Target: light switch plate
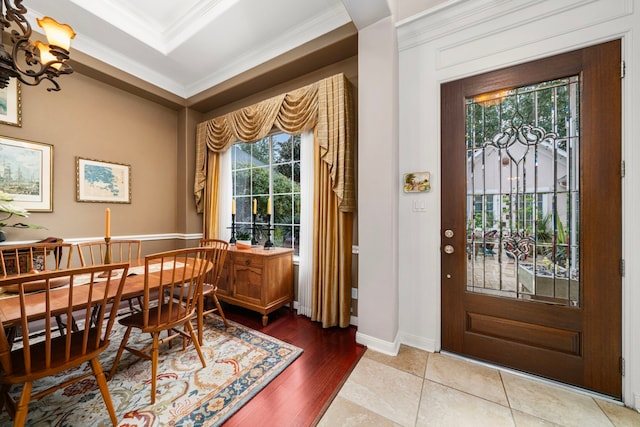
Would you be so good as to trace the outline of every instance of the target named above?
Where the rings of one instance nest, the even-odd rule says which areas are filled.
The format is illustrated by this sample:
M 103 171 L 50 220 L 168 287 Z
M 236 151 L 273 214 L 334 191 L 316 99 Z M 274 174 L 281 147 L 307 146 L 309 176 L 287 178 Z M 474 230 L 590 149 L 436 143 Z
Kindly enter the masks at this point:
M 426 200 L 422 200 L 418 199 L 413 201 L 412 210 L 415 212 L 426 212 L 427 210 L 426 204 Z

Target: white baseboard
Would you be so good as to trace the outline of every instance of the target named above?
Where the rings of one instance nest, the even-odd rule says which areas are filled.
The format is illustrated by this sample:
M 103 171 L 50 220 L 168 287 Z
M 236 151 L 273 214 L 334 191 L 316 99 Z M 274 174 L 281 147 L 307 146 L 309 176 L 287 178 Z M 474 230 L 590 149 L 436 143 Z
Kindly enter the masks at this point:
M 388 355 L 393 356 L 397 356 L 400 345 L 399 341 L 391 342 L 381 340 L 381 339 L 366 335 L 360 332 L 356 332 L 356 342 L 360 344 L 364 345 L 369 349 Z
M 438 351 L 435 340 L 431 339 L 427 339 L 423 337 L 418 336 L 404 333 L 400 333 L 398 338 L 400 343 L 432 353 Z

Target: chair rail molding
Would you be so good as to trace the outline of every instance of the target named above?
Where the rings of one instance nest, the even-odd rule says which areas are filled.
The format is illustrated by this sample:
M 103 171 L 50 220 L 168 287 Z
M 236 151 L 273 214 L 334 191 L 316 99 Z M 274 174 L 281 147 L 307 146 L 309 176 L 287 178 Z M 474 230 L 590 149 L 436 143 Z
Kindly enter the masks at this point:
M 132 239 L 144 241 L 170 240 L 174 239 L 179 240 L 196 240 L 202 238 L 202 233 L 192 233 L 188 234 L 180 233 L 166 233 L 164 234 L 129 235 L 111 236 L 114 239 Z M 66 243 L 73 243 L 73 244 L 102 239 L 104 236 L 94 237 L 63 238 Z M 33 242 L 24 242 L 28 244 Z

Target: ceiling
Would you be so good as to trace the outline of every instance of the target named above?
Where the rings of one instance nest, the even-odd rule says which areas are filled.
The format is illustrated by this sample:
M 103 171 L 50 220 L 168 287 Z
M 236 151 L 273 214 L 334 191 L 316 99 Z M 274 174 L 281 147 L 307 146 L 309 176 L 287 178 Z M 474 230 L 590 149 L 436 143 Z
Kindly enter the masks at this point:
M 386 0 L 241 0 L 83 0 L 25 0 L 24 5 L 28 10 L 27 17 L 34 31 L 42 31 L 35 23 L 35 18 L 48 16 L 72 26 L 77 34 L 70 49 L 79 51 L 180 97 L 188 98 L 351 22 L 358 28 L 362 28 L 390 14 Z

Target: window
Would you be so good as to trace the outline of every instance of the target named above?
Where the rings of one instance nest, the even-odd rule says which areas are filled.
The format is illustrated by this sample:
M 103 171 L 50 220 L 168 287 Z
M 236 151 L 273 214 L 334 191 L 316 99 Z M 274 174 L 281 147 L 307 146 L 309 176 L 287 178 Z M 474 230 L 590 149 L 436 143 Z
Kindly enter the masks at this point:
M 289 135 L 285 133 L 274 133 L 254 143 L 240 143 L 233 145 L 231 153 L 232 194 L 236 204 L 236 224 L 238 233 L 251 233 L 255 199 L 256 223 L 255 237 L 260 245 L 264 245 L 267 238 L 267 228 L 271 229 L 270 237 L 276 247 L 294 247 L 294 254 L 299 255 L 300 223 L 300 196 L 301 192 L 300 177 L 301 168 L 300 155 L 301 135 Z M 271 202 L 271 214 L 268 219 L 267 212 L 269 198 Z
M 485 195 L 474 195 L 474 226 L 479 229 L 486 228 L 490 229 L 496 227 L 496 216 L 494 199 L 498 196 L 491 194 Z

